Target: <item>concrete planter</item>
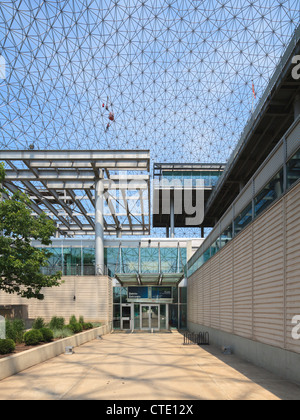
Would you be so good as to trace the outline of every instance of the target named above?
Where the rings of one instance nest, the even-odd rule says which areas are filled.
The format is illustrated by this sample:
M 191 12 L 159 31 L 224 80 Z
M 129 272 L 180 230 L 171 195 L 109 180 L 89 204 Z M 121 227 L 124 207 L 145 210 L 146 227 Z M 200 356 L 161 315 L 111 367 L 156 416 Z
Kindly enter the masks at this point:
M 67 346 L 77 347 L 85 343 L 96 339 L 98 335 L 104 335 L 111 332 L 111 325 L 105 325 L 75 335 L 70 337 L 66 338 L 31 349 L 2 359 L 0 359 L 0 380 L 6 378 L 31 367 L 64 353 Z

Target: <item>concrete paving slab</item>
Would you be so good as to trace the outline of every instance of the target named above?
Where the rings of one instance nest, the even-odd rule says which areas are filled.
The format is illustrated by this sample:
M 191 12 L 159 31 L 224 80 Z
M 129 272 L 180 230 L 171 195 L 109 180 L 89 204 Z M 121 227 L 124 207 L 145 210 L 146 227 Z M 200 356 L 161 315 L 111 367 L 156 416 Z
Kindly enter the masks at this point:
M 300 400 L 300 387 L 240 359 L 234 355 L 224 356 L 219 348 L 209 346 L 183 345 L 183 336 L 175 330 L 172 334 L 122 334 L 114 333 L 103 336 L 102 340 L 94 340 L 76 348 L 73 355 L 62 355 L 13 376 L 0 381 L 0 400 L 86 400 L 90 399 L 101 400 L 250 400 Z

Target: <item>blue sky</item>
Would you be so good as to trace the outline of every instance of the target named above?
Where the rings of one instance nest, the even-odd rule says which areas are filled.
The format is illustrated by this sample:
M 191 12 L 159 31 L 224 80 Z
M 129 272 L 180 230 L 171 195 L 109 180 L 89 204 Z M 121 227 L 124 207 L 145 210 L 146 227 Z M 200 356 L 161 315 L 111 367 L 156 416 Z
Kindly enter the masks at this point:
M 252 105 L 252 79 L 259 99 L 262 94 L 299 21 L 300 0 L 276 1 L 220 1 L 214 0 L 194 1 L 54 1 L 40 2 L 25 0 L 0 2 L 0 53 L 6 60 L 6 80 L 0 82 L 0 143 L 3 148 L 26 148 L 32 143 L 37 148 L 150 149 L 153 161 L 218 162 L 226 161 L 236 144 L 250 114 Z M 101 104 L 108 103 L 116 118 L 107 131 L 108 114 Z

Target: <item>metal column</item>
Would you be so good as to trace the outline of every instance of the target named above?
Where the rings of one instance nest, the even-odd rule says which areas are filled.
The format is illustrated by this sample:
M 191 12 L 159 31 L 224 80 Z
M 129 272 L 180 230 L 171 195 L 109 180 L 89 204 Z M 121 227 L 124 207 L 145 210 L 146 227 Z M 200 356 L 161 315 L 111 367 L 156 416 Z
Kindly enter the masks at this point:
M 170 234 L 171 238 L 174 238 L 175 236 L 175 220 L 174 203 L 174 192 L 173 195 L 171 190 L 170 199 Z
M 96 182 L 95 193 L 95 253 L 96 271 L 96 275 L 105 275 L 104 264 L 104 225 L 103 210 L 103 206 L 104 192 L 103 183 L 101 179 Z

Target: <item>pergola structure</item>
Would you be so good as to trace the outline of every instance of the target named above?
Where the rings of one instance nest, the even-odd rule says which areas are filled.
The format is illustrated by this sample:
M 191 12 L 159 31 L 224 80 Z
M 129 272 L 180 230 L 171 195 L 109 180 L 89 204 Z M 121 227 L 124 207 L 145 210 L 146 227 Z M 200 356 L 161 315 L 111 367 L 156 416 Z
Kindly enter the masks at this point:
M 56 222 L 58 234 L 69 236 L 80 235 L 95 235 L 96 259 L 97 274 L 104 274 L 104 252 L 103 239 L 104 235 L 145 235 L 150 233 L 150 178 L 149 174 L 150 156 L 149 151 L 142 150 L 136 151 L 110 151 L 104 150 L 86 151 L 62 150 L 58 151 L 30 150 L 0 150 L 0 161 L 5 162 L 6 172 L 4 187 L 12 193 L 19 191 L 26 192 L 30 199 L 30 206 L 34 214 L 45 213 Z

